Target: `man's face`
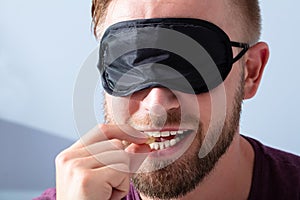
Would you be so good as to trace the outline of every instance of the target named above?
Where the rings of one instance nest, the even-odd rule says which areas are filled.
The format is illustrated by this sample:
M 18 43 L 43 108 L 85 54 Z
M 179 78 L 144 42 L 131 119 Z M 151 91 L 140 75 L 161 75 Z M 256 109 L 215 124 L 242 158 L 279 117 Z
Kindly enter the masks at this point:
M 243 79 L 242 66 L 235 64 L 232 70 L 224 82 L 210 92 L 194 95 L 159 87 L 145 89 L 126 97 L 114 97 L 106 94 L 106 118 L 110 123 L 121 124 L 128 124 L 141 131 L 153 134 L 169 132 L 170 136 L 157 139 L 158 146 L 152 146 L 153 150 L 141 167 L 142 173 L 136 174 L 133 178 L 136 188 L 141 192 L 150 197 L 163 198 L 174 198 L 181 196 L 194 189 L 213 168 L 219 159 L 225 152 L 236 134 L 238 127 L 241 104 L 243 97 Z M 222 20 L 226 14 L 226 5 L 214 0 L 209 1 L 189 0 L 160 1 L 156 0 L 139 0 L 118 1 L 114 0 L 109 6 L 104 26 L 106 28 L 114 23 L 127 20 L 143 18 L 172 17 L 184 17 L 204 19 L 221 27 L 233 40 L 237 40 L 230 28 L 231 26 Z M 167 142 L 167 146 L 161 144 Z

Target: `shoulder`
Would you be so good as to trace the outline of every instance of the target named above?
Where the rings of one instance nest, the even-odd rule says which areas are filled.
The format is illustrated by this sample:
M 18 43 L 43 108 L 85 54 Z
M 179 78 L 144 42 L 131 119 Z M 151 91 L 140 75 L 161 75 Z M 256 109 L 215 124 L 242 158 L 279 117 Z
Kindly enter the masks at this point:
M 260 142 L 254 139 L 247 137 L 245 137 L 252 146 L 255 152 L 256 160 L 256 161 L 260 161 L 259 160 L 264 162 L 264 164 L 268 164 L 271 166 L 276 166 L 280 168 L 283 167 L 287 167 L 291 169 L 298 170 L 299 172 L 300 168 L 300 157 L 297 155 L 284 151 L 271 147 L 264 145 Z
M 255 158 L 251 191 L 251 195 L 255 196 L 255 195 L 259 194 L 260 197 L 256 196 L 256 197 L 251 199 L 263 199 L 262 197 L 270 199 L 280 199 L 284 197 L 284 199 L 300 199 L 300 157 L 296 155 L 277 149 L 264 145 L 258 141 L 249 137 L 245 137 L 252 146 L 254 150 L 255 154 Z
M 54 188 L 50 188 L 46 190 L 42 193 L 42 195 L 38 197 L 33 199 L 34 200 L 56 200 L 56 189 Z

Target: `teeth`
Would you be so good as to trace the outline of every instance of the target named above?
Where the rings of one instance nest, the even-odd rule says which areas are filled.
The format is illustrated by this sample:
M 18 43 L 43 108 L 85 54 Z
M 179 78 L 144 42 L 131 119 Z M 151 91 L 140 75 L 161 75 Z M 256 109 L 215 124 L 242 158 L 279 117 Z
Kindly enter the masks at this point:
M 154 149 L 154 143 L 152 143 L 148 145 L 151 147 L 149 148 Z
M 176 135 L 177 133 L 177 131 L 170 131 L 171 136 L 172 135 Z
M 166 148 L 171 147 L 175 145 L 179 142 L 185 137 L 181 135 L 173 139 L 164 141 L 162 142 L 156 142 L 149 144 L 150 148 L 154 150 L 162 150 Z
M 175 139 L 171 139 L 173 140 L 170 140 L 170 146 L 174 146 L 177 142 Z
M 164 144 L 165 148 L 171 147 L 170 146 L 170 142 L 171 141 L 168 140 L 164 141 Z
M 152 132 L 148 131 L 144 131 L 144 133 L 148 134 L 151 137 L 167 137 L 171 135 L 173 136 L 178 135 L 184 134 L 185 133 L 189 131 L 187 130 L 180 130 L 176 131 L 161 131 L 163 132 L 156 131 Z
M 144 133 L 148 134 L 150 138 L 148 140 L 146 144 L 149 144 L 150 148 L 154 150 L 162 150 L 166 148 L 171 147 L 175 145 L 185 137 L 185 135 L 184 134 L 189 132 L 189 130 L 180 130 L 176 131 L 161 131 L 163 132 L 155 131 L 144 131 Z M 155 138 L 163 137 L 167 137 L 169 136 L 175 136 L 174 138 L 170 140 L 166 140 L 162 142 L 155 142 Z
M 159 144 L 155 142 L 156 143 L 152 143 L 155 145 L 153 145 L 155 150 L 158 150 L 159 148 Z
M 170 132 L 168 131 L 164 131 L 162 132 L 161 133 L 161 137 L 166 137 L 170 136 Z
M 158 143 L 159 145 L 159 149 L 162 150 L 164 149 L 164 142 L 160 142 Z
M 161 136 L 160 132 L 152 132 L 152 136 L 155 137 L 161 137 Z M 150 133 L 151 135 L 151 132 L 147 133 L 149 134 Z

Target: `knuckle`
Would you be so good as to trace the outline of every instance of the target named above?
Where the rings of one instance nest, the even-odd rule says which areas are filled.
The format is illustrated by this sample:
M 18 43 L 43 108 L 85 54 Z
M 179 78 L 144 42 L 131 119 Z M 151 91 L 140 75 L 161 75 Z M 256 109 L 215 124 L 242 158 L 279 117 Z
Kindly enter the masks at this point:
M 55 161 L 56 165 L 65 165 L 71 158 L 70 153 L 65 151 L 64 151 L 60 153 L 56 156 Z
M 82 183 L 86 183 L 90 181 L 91 176 L 89 171 L 84 169 L 78 169 L 80 170 L 76 170 L 78 176 L 80 176 L 80 180 L 82 180 Z
M 68 171 L 72 171 L 72 177 L 73 177 L 79 182 L 77 182 L 81 189 L 82 188 L 88 188 L 90 186 L 91 182 L 95 181 L 95 177 L 92 170 L 90 169 L 83 168 L 79 167 L 75 168 L 73 168 Z
M 99 124 L 98 127 L 99 131 L 104 134 L 106 134 L 108 130 L 108 129 L 107 125 L 103 124 Z
M 79 168 L 83 165 L 83 161 L 82 163 L 81 159 L 74 159 L 68 163 L 68 168 L 71 170 Z
M 76 175 L 79 177 L 81 188 L 89 188 L 89 187 L 91 183 L 95 178 L 90 170 L 83 169 L 79 169 L 77 170 L 76 171 Z

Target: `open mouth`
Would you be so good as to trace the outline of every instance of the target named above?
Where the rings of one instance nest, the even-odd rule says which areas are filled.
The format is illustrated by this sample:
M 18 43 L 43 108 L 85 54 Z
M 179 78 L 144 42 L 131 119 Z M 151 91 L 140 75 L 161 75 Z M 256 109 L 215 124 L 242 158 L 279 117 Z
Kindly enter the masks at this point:
M 151 137 L 152 137 L 156 140 L 153 143 L 149 144 L 150 148 L 153 150 L 161 150 L 174 146 L 178 143 L 189 134 L 193 132 L 192 130 L 179 130 L 175 131 L 142 131 Z

